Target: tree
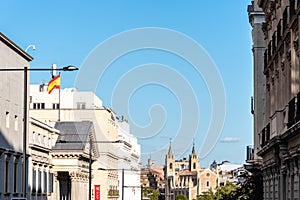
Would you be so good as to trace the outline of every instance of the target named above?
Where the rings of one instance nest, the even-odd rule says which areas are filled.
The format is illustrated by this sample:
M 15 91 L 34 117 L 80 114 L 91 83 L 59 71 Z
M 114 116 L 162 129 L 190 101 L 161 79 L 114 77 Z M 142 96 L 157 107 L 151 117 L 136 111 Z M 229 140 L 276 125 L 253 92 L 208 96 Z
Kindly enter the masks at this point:
M 258 168 L 257 170 L 252 172 L 252 174 L 246 175 L 246 181 L 242 184 L 240 189 L 236 192 L 237 197 L 239 197 L 239 199 L 237 200 L 252 200 L 263 199 L 263 182 L 262 173 Z
M 198 198 L 197 196 L 197 200 L 215 200 L 215 196 L 214 192 L 210 189 L 209 191 L 203 192 Z
M 181 194 L 180 194 L 176 196 L 176 200 L 188 200 L 188 199 L 185 195 Z
M 221 200 L 230 200 L 235 199 L 237 188 L 238 190 L 238 186 L 232 183 L 227 183 L 225 186 L 221 187 L 218 188 L 215 194 L 216 198 L 216 199 Z
M 146 196 L 150 198 L 150 200 L 158 200 L 159 196 L 159 191 L 149 187 L 143 187 L 143 196 Z
M 263 186 L 262 175 L 261 171 L 257 170 L 259 171 L 254 172 L 251 174 L 246 174 L 245 177 L 245 182 L 239 185 L 235 185 L 231 183 L 227 183 L 225 186 L 219 187 L 215 193 L 211 190 L 205 192 L 198 197 L 197 200 L 258 200 L 263 199 Z

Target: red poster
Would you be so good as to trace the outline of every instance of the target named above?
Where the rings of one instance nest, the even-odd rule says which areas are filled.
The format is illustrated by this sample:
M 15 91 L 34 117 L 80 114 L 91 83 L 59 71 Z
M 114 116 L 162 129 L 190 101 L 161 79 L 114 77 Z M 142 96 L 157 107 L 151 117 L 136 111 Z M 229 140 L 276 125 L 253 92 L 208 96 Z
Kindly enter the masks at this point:
M 95 200 L 100 200 L 100 185 L 94 185 L 95 195 Z

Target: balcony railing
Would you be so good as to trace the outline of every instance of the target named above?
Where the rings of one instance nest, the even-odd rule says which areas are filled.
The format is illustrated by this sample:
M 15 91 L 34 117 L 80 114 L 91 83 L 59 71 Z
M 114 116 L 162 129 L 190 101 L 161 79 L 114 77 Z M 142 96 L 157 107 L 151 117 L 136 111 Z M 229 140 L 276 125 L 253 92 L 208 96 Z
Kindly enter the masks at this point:
M 119 190 L 115 190 L 111 189 L 108 191 L 108 196 L 111 197 L 119 197 Z

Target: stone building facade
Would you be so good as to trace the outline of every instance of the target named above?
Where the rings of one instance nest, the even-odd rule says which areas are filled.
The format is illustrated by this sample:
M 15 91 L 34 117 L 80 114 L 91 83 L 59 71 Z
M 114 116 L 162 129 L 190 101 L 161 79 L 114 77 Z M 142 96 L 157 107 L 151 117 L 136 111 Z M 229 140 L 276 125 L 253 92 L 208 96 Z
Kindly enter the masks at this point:
M 0 32 L 0 69 L 20 68 L 22 71 L 0 71 L 0 78 L 1 82 L 0 87 L 0 109 L 1 107 L 0 116 L 0 200 L 9 199 L 12 197 L 21 197 L 23 193 L 26 193 L 27 189 L 27 185 L 25 183 L 26 191 L 22 191 L 22 181 L 23 141 L 23 135 L 24 93 L 24 74 L 23 70 L 25 66 L 30 67 L 30 62 L 34 59 L 13 42 Z M 27 177 L 27 174 L 23 175 Z M 27 78 L 29 79 L 29 74 Z
M 53 170 L 54 173 L 53 190 L 55 197 L 54 199 L 62 199 L 66 200 L 77 199 L 88 199 L 89 183 L 89 162 L 93 162 L 99 157 L 98 146 L 92 143 L 90 147 L 90 140 L 95 140 L 95 131 L 93 123 L 90 121 L 70 121 L 66 122 L 55 122 L 55 128 L 59 130 L 60 134 L 54 147 L 51 153 L 52 158 Z M 92 160 L 90 161 L 90 155 Z
M 194 146 L 193 145 L 192 151 L 189 157 L 188 161 L 185 159 L 179 160 L 175 160 L 175 159 L 170 143 L 170 146 L 166 155 L 165 162 L 165 173 L 164 171 L 165 179 L 165 200 L 176 200 L 177 195 L 181 194 L 185 195 L 189 199 L 196 199 L 201 193 L 212 189 L 213 191 L 217 188 L 218 184 L 218 175 L 210 169 L 206 168 L 201 168 Z
M 256 11 L 261 8 L 265 18 L 265 22 L 256 24 L 251 21 L 251 16 L 256 16 L 250 14 L 250 20 L 253 30 L 262 31 L 264 39 L 264 48 L 263 64 L 253 63 L 258 65 L 253 67 L 259 70 L 256 76 L 261 77 L 263 72 L 264 78 L 259 79 L 255 79 L 254 98 L 264 99 L 266 102 L 257 102 L 253 121 L 262 120 L 257 124 L 254 137 L 259 139 L 254 145 L 257 158 L 261 157 L 263 175 L 264 195 L 264 199 L 300 199 L 300 177 L 299 173 L 300 169 L 299 165 L 300 141 L 300 88 L 299 57 L 300 53 L 299 44 L 300 17 L 299 19 L 300 7 L 300 0 L 260 0 L 253 1 L 252 8 Z M 256 41 L 260 40 L 261 32 L 253 36 L 254 46 Z M 254 55 L 254 60 L 260 60 L 262 57 L 260 52 Z M 263 110 L 259 112 L 260 106 Z
M 54 195 L 54 187 L 53 189 L 55 171 L 53 169 L 53 165 L 51 153 L 54 146 L 60 133 L 60 131 L 56 129 L 52 126 L 48 124 L 44 123 L 30 117 L 29 121 L 28 142 L 29 150 L 28 152 L 30 156 L 28 159 L 28 198 L 32 200 L 52 200 L 57 199 Z

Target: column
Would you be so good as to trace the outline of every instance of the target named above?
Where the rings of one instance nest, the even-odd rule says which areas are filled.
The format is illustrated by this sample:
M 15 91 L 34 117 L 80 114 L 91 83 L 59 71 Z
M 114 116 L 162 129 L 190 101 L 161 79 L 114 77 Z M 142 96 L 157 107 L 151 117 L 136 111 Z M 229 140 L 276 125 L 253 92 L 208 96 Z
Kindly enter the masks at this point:
M 280 168 L 278 167 L 276 167 L 276 178 L 277 182 L 276 195 L 276 199 L 280 200 L 278 199 L 280 199 L 280 192 L 281 184 L 280 186 L 281 182 L 280 173 Z
M 267 197 L 266 194 L 267 196 L 267 192 L 266 185 L 267 187 L 266 180 L 267 175 L 265 170 L 265 168 L 263 171 L 263 194 L 264 192 L 263 197 L 265 200 L 267 199 Z
M 77 193 L 76 191 L 78 190 L 77 185 L 77 179 L 76 174 L 75 172 L 71 172 L 70 174 L 69 172 L 71 183 L 71 192 L 70 190 L 71 194 L 71 199 L 80 198 L 78 198 Z
M 295 171 L 294 182 L 294 192 L 295 190 L 294 194 L 294 198 L 295 200 L 299 200 L 299 176 L 298 167 L 295 167 Z
M 286 192 L 287 194 L 286 187 L 286 172 L 285 167 L 283 167 L 280 172 L 280 188 L 279 186 L 280 192 L 280 199 L 282 200 L 286 200 Z
M 21 195 L 22 191 L 22 175 L 21 177 L 22 171 L 22 161 L 21 157 L 19 157 L 17 163 L 17 193 L 20 193 Z
M 60 191 L 58 178 L 58 174 L 57 172 L 53 172 L 53 180 L 54 178 L 53 183 L 53 195 L 54 193 L 53 197 L 53 200 L 60 200 Z
M 3 164 L 5 164 L 4 157 L 4 153 L 2 149 L 0 149 L 0 177 L 5 177 L 4 174 L 5 165 Z M 4 183 L 5 179 L 3 178 L 1 178 L 0 181 L 0 199 L 3 199 L 4 191 Z
M 6 153 L 5 156 L 5 178 L 4 183 L 5 181 L 5 191 L 6 189 L 5 193 L 10 194 L 12 194 L 13 190 L 13 180 L 10 178 L 13 177 L 13 165 L 12 165 L 13 163 L 11 157 L 12 157 L 11 154 Z

